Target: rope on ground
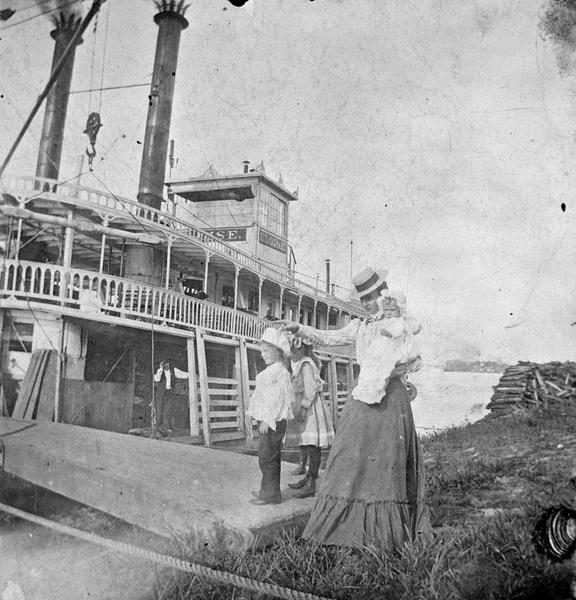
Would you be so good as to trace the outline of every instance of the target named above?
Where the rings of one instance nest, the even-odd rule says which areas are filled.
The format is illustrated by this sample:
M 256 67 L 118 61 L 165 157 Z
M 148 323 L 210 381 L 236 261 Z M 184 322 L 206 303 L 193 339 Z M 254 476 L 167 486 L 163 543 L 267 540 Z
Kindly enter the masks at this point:
M 262 582 L 215 569 L 166 555 L 158 553 L 107 538 L 53 521 L 24 511 L 0 502 L 0 510 L 58 532 L 100 545 L 114 551 L 146 559 L 162 566 L 176 569 L 225 584 L 243 588 L 262 594 L 266 594 L 288 600 L 333 600 L 327 598 L 281 586 Z

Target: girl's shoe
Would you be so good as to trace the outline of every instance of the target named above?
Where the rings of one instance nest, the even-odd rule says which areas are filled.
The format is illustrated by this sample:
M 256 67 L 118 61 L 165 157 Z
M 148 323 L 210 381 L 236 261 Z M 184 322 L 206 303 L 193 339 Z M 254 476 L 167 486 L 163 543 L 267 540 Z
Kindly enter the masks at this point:
M 298 498 L 304 498 L 315 495 L 316 485 L 316 480 L 311 477 L 305 478 L 305 483 L 297 495 Z
M 302 479 L 294 483 L 288 483 L 288 487 L 292 489 L 300 489 L 304 487 L 307 481 L 307 477 Z

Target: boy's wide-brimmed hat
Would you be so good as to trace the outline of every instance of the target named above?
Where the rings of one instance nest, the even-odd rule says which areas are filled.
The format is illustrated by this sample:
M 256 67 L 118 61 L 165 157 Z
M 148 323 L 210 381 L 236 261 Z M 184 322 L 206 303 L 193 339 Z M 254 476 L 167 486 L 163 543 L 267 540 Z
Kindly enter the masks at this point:
M 385 269 L 378 269 L 376 270 L 371 267 L 366 267 L 359 272 L 352 278 L 352 282 L 355 288 L 358 298 L 360 299 L 386 285 L 386 279 L 389 272 Z
M 259 342 L 264 342 L 272 345 L 278 348 L 283 351 L 286 355 L 290 355 L 290 342 L 287 335 L 277 329 L 272 328 L 265 329 Z

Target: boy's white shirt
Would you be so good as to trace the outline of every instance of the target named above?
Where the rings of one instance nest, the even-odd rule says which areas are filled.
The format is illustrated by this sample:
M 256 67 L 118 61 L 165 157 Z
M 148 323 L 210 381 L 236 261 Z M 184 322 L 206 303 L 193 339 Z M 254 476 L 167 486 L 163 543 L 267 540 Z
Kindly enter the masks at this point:
M 294 393 L 290 374 L 282 363 L 277 362 L 268 366 L 256 376 L 256 385 L 251 397 L 246 411 L 248 415 L 267 424 L 272 430 L 276 431 L 276 421 L 293 419 L 292 407 L 294 400 Z

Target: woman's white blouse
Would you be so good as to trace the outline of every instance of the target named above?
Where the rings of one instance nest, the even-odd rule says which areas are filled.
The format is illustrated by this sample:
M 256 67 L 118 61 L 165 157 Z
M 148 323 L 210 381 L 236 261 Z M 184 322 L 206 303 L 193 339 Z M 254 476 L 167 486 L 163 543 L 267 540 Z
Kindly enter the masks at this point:
M 256 385 L 250 399 L 247 414 L 259 421 L 265 422 L 272 430 L 276 431 L 276 422 L 284 419 L 289 420 L 293 418 L 292 405 L 294 401 L 294 393 L 290 374 L 282 363 L 277 362 L 270 365 L 256 376 Z
M 372 404 L 380 402 L 384 394 L 387 381 L 393 368 L 398 361 L 404 362 L 417 358 L 418 354 L 415 344 L 405 344 L 405 337 L 417 332 L 417 324 L 413 319 L 409 320 L 393 318 L 385 318 L 380 312 L 363 320 L 354 319 L 342 329 L 334 330 L 322 330 L 300 325 L 298 335 L 310 339 L 313 343 L 328 345 L 344 345 L 355 343 L 357 359 L 361 368 L 357 385 L 353 392 L 355 398 L 365 403 Z

